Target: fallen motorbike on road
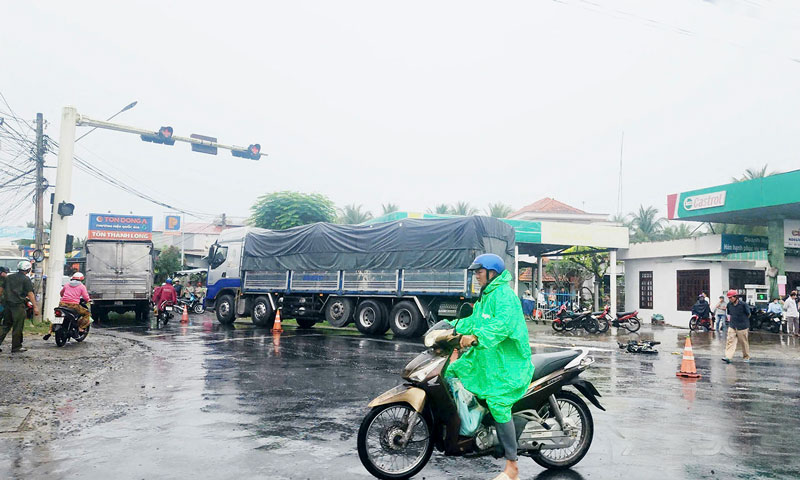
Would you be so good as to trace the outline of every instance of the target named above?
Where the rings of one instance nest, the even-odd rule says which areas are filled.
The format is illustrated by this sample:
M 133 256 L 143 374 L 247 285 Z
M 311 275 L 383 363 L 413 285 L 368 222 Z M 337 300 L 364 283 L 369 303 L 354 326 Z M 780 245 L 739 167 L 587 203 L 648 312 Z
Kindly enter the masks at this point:
M 359 458 L 366 469 L 377 478 L 400 480 L 408 479 L 423 469 L 431 457 L 434 448 L 448 456 L 503 456 L 491 413 L 485 413 L 476 432 L 470 436 L 459 436 L 461 422 L 457 405 L 444 377 L 452 352 L 458 348 L 461 337 L 447 321 L 434 324 L 423 337 L 427 349 L 408 363 L 402 374 L 405 383 L 386 392 L 369 403 L 371 409 L 361 423 L 357 440 Z M 564 387 L 572 386 L 596 407 L 605 411 L 596 398 L 600 395 L 591 383 L 578 377 L 594 362 L 585 349 L 533 355 L 534 375 L 526 394 L 511 409 L 518 437 L 519 455 L 529 457 L 547 469 L 567 469 L 578 463 L 588 451 L 592 441 L 594 430 L 592 414 L 582 398 Z M 479 398 L 479 405 L 486 407 Z

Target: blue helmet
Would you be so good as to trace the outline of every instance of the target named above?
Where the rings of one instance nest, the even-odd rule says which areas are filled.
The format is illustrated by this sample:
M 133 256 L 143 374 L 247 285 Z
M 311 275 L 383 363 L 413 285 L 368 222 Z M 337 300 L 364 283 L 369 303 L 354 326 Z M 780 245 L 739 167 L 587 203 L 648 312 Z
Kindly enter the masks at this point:
M 492 254 L 482 254 L 475 258 L 475 259 L 468 269 L 471 270 L 477 270 L 483 268 L 487 270 L 494 270 L 499 274 L 503 272 L 505 269 L 504 261 L 498 255 Z
M 174 281 L 170 278 L 168 278 L 164 281 L 168 284 L 172 284 L 173 282 Z

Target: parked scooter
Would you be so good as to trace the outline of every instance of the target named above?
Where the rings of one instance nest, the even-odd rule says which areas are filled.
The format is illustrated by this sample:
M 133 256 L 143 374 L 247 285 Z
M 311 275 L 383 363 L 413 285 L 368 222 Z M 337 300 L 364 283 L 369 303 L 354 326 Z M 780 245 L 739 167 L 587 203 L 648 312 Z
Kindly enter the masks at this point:
M 691 331 L 696 331 L 704 327 L 708 331 L 714 330 L 713 324 L 713 320 L 709 317 L 705 318 L 701 318 L 697 315 L 692 315 L 689 322 L 689 327 Z
M 750 330 L 762 329 L 774 333 L 778 333 L 781 331 L 782 321 L 782 315 L 780 314 L 768 312 L 755 308 L 751 311 L 750 320 Z
M 178 298 L 178 302 L 177 306 L 180 311 L 184 310 L 183 309 L 184 305 L 187 307 L 188 311 L 197 314 L 201 314 L 205 312 L 204 301 L 204 297 L 198 297 L 193 293 L 189 293 L 189 297 L 182 297 Z
M 598 317 L 598 325 L 601 333 L 608 329 L 608 325 L 618 328 L 622 327 L 633 333 L 639 330 L 641 326 L 641 322 L 638 316 L 638 310 L 627 312 L 617 313 L 616 318 L 612 318 L 609 312 L 610 308 L 607 305 Z M 609 324 L 600 323 L 600 318 L 604 319 Z
M 592 318 L 591 312 L 575 312 L 567 310 L 566 305 L 562 305 L 559 309 L 551 325 L 554 330 L 559 331 L 570 331 L 579 328 L 583 328 L 590 333 L 598 333 L 598 325 L 596 319 Z
M 358 433 L 357 446 L 361 462 L 372 475 L 382 479 L 405 480 L 421 471 L 430 459 L 434 447 L 448 456 L 503 456 L 492 415 L 485 414 L 477 431 L 471 436 L 459 436 L 461 421 L 454 398 L 443 376 L 453 351 L 458 348 L 461 337 L 448 322 L 441 321 L 434 325 L 423 337 L 427 349 L 407 364 L 402 374 L 404 384 L 391 389 L 370 402 L 371 410 L 363 420 Z M 585 349 L 533 355 L 534 376 L 525 396 L 511 408 L 518 437 L 519 455 L 530 457 L 540 465 L 550 469 L 571 468 L 585 456 L 592 442 L 594 426 L 591 412 L 581 396 L 563 388 L 571 385 L 596 407 L 605 410 L 597 400 L 599 394 L 591 383 L 577 377 L 594 362 Z
M 87 338 L 90 328 L 88 324 L 83 334 L 78 329 L 80 316 L 75 310 L 63 307 L 56 307 L 54 310 L 55 317 L 62 318 L 62 324 L 53 324 L 53 329 L 52 336 L 54 336 L 55 342 L 58 347 L 63 347 L 71 338 L 78 342 L 82 342 Z M 85 309 L 87 307 L 85 300 L 81 299 L 80 303 Z M 50 338 L 50 333 L 44 336 L 44 341 Z

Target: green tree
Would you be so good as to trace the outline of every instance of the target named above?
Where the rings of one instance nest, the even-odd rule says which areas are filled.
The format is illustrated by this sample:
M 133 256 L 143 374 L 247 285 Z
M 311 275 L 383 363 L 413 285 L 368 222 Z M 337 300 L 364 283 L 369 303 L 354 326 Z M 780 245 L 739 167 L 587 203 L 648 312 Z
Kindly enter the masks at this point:
M 655 241 L 659 239 L 663 229 L 663 222 L 665 221 L 663 217 L 658 217 L 659 210 L 652 206 L 646 208 L 641 204 L 639 210 L 631 215 L 631 220 L 630 227 L 633 231 L 631 237 L 631 241 L 635 243 L 640 242 L 644 242 Z
M 691 238 L 695 229 L 684 223 L 682 223 L 678 225 L 669 225 L 663 228 L 661 235 L 662 239 L 667 240 L 673 240 Z
M 282 191 L 264 195 L 258 198 L 256 202 L 251 208 L 251 215 L 249 222 L 252 226 L 276 230 L 282 230 L 297 226 L 320 222 L 333 222 L 336 218 L 336 210 L 334 204 L 325 196 L 318 194 L 309 194 L 287 191 Z
M 73 241 L 73 249 L 76 250 L 82 249 L 85 244 L 87 240 L 87 237 L 75 237 Z
M 342 210 L 338 219 L 338 223 L 345 224 L 360 224 L 373 218 L 372 213 L 368 211 L 362 211 L 362 205 L 351 204 L 345 206 Z
M 513 212 L 513 208 L 511 206 L 501 202 L 491 203 L 488 205 L 487 214 L 492 217 L 499 218 L 505 218 L 509 216 Z
M 465 202 L 459 201 L 451 207 L 449 213 L 455 215 L 468 216 L 475 215 L 479 213 L 478 209 L 471 206 L 469 202 Z
M 385 215 L 399 211 L 399 207 L 396 204 L 390 203 L 386 204 L 382 204 L 382 209 L 383 213 L 381 214 Z
M 427 208 L 427 213 L 436 214 L 449 214 L 450 212 L 450 206 L 446 204 L 436 204 L 433 209 L 429 208 L 428 210 Z
M 764 164 L 760 169 L 756 168 L 747 168 L 744 173 L 742 177 L 732 177 L 732 182 L 738 182 L 767 177 L 768 176 L 774 175 L 781 172 L 774 171 L 767 173 L 768 168 L 768 164 Z
M 161 283 L 168 277 L 179 271 L 182 267 L 180 259 L 180 250 L 174 246 L 170 246 L 160 252 L 154 263 L 154 270 L 156 282 Z
M 584 247 L 573 247 L 566 251 L 574 254 L 565 257 L 565 260 L 572 264 L 581 274 L 581 277 L 587 279 L 593 279 L 594 289 L 591 293 L 593 306 L 595 310 L 599 309 L 599 299 L 604 297 L 606 293 L 603 287 L 603 279 L 607 272 L 609 265 L 609 257 L 608 253 L 600 252 L 595 252 L 588 248 Z

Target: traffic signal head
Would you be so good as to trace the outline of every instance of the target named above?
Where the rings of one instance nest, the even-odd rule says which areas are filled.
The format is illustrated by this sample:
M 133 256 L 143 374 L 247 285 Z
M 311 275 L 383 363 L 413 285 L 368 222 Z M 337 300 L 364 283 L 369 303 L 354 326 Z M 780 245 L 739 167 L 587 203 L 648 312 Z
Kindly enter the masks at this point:
M 260 159 L 260 151 L 261 147 L 260 144 L 250 144 L 246 150 L 231 150 L 233 156 L 243 158 L 247 158 L 251 159 L 256 160 Z
M 58 203 L 57 212 L 61 217 L 69 216 L 73 215 L 74 209 L 74 204 L 68 203 L 64 201 Z
M 174 145 L 175 141 L 173 138 L 173 128 L 170 126 L 163 126 L 154 134 L 145 134 L 139 135 L 143 141 L 168 145 Z

